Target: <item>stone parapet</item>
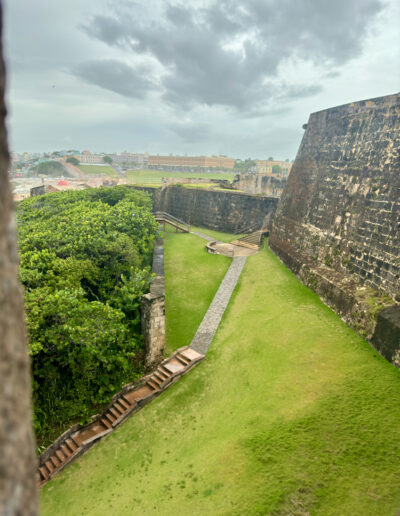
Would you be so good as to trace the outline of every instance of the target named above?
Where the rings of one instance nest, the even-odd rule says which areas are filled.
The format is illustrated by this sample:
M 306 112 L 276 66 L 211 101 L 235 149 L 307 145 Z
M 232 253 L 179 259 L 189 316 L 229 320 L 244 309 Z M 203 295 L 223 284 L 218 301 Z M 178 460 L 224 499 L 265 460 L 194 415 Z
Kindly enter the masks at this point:
M 158 239 L 155 246 L 153 256 L 153 264 L 152 271 L 156 276 L 150 287 L 150 292 L 142 297 L 141 306 L 141 323 L 146 349 L 146 357 L 145 362 L 147 370 L 150 370 L 157 366 L 164 358 L 165 338 L 165 289 L 164 266 L 164 247 L 162 239 Z

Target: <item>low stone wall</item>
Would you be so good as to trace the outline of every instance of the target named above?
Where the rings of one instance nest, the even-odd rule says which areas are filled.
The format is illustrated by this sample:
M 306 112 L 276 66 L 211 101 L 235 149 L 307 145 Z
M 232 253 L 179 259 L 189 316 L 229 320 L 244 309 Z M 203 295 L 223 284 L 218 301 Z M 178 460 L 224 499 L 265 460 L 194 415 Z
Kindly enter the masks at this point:
M 164 247 L 162 239 L 158 239 L 155 246 L 153 256 L 153 264 L 152 271 L 156 276 L 150 287 L 150 292 L 142 297 L 141 306 L 141 323 L 146 349 L 146 357 L 145 362 L 147 370 L 153 369 L 164 359 L 165 337 L 165 289 L 164 266 Z

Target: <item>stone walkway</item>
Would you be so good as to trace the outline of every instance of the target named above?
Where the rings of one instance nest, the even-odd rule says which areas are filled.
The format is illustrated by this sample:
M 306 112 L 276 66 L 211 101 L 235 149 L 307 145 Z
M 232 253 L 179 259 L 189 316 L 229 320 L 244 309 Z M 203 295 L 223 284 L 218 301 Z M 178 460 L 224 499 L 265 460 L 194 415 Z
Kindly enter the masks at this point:
M 213 339 L 237 282 L 239 278 L 247 258 L 246 256 L 240 256 L 233 259 L 232 263 L 225 276 L 194 337 L 189 347 L 200 353 L 206 355 Z

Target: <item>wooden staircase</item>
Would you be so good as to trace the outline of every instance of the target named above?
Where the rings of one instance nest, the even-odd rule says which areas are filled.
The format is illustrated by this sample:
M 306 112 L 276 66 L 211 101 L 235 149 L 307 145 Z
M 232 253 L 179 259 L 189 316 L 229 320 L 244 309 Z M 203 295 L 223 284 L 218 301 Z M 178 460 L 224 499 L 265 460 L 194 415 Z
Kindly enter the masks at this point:
M 168 224 L 176 228 L 177 231 L 181 231 L 186 233 L 190 232 L 190 225 L 179 219 L 165 212 L 161 212 L 157 211 L 154 214 L 156 221 L 163 224 L 165 229 L 165 224 Z
M 250 249 L 254 249 L 258 250 L 260 246 L 261 238 L 263 234 L 263 231 L 258 229 L 251 229 L 243 236 L 232 242 L 232 244 L 248 248 Z
M 83 426 L 76 425 L 59 437 L 39 458 L 39 464 L 37 478 L 39 485 L 43 485 L 66 466 L 86 451 L 94 444 L 111 432 L 128 417 L 161 393 L 206 357 L 188 347 L 178 349 L 172 356 L 162 362 L 155 371 L 143 378 L 136 384 L 127 385 L 117 394 L 113 398 L 112 402 L 104 412 L 92 418 L 92 422 Z

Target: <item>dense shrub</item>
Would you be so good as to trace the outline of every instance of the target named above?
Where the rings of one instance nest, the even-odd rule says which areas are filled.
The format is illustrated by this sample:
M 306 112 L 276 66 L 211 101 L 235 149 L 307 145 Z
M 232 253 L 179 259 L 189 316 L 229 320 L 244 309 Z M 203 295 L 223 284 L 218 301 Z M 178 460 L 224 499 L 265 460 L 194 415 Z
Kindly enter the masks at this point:
M 137 377 L 141 369 L 133 358 L 142 345 L 140 330 L 140 298 L 147 289 L 151 278 L 150 266 L 153 243 L 158 228 L 151 211 L 151 202 L 147 194 L 124 187 L 91 189 L 80 192 L 70 191 L 29 198 L 18 205 L 18 229 L 21 266 L 19 275 L 24 286 L 30 351 L 32 357 L 34 410 L 35 428 L 40 439 L 53 436 L 72 420 L 84 420 L 96 405 L 107 402 L 123 383 Z

